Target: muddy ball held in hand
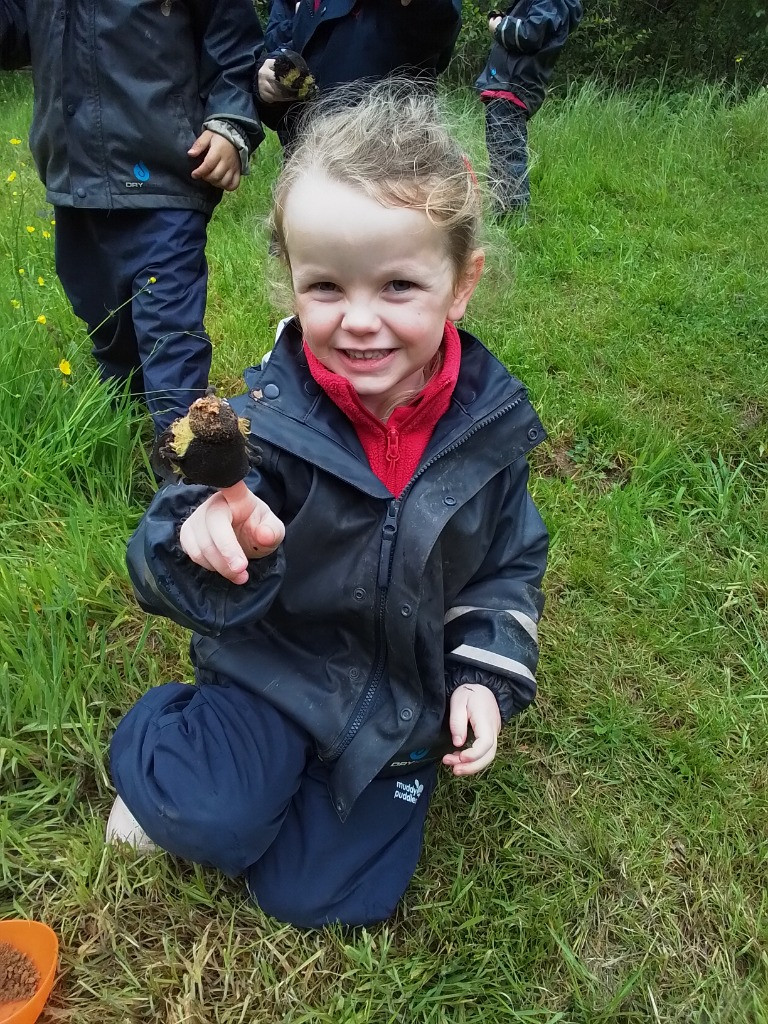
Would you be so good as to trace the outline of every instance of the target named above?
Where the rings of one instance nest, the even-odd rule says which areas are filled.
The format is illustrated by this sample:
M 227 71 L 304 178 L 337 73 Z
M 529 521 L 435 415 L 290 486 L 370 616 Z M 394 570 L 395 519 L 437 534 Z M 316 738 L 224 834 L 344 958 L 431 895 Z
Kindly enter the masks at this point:
M 191 404 L 188 414 L 174 421 L 158 440 L 157 451 L 160 458 L 171 470 L 180 474 L 186 482 L 219 488 L 232 486 L 247 475 L 249 467 L 246 440 L 249 428 L 249 420 L 237 416 L 228 402 L 211 393 Z

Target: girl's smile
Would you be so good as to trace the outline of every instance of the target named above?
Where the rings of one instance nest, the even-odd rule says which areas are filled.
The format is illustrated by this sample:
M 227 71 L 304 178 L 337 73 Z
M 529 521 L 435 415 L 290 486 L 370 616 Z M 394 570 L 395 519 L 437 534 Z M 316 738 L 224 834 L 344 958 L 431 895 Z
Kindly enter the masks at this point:
M 483 252 L 473 253 L 468 270 L 458 279 L 447 249 L 446 232 L 419 209 L 386 206 L 352 186 L 335 182 L 315 172 L 301 176 L 289 193 L 285 209 L 284 230 L 298 314 L 308 347 L 327 368 L 351 381 L 366 408 L 383 419 L 403 394 L 420 390 L 425 382 L 425 370 L 440 349 L 445 321 L 461 318 L 482 270 Z
M 341 350 L 345 356 L 353 360 L 380 360 L 385 358 L 392 353 L 389 351 L 365 350 L 357 350 L 350 349 L 346 350 Z

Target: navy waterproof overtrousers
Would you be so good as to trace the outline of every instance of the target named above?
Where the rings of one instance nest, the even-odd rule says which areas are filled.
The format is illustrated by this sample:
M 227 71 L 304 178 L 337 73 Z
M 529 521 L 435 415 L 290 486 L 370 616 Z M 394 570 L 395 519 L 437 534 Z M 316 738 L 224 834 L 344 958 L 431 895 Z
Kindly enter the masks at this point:
M 231 685 L 167 683 L 147 692 L 120 722 L 111 745 L 111 772 L 117 790 L 146 833 L 162 848 L 185 859 L 217 867 L 230 876 L 244 875 L 250 893 L 266 913 L 300 927 L 319 928 L 334 921 L 347 925 L 369 925 L 391 916 L 411 879 L 420 854 L 426 814 L 436 778 L 436 765 L 423 765 L 414 773 L 372 780 L 342 823 L 327 789 L 328 769 L 316 758 L 309 734 L 256 694 Z

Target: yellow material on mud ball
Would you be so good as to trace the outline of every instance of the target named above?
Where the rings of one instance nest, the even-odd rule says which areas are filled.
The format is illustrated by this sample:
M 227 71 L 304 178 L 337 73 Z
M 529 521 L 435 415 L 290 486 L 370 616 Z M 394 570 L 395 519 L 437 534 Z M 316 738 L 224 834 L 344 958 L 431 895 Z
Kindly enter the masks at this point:
M 274 60 L 274 72 L 276 80 L 283 90 L 296 100 L 307 101 L 315 99 L 318 91 L 317 84 L 304 58 L 299 54 L 289 49 L 282 48 L 270 55 Z
M 163 464 L 172 471 L 181 475 L 186 482 L 200 484 L 218 488 L 231 486 L 247 476 L 249 465 L 246 442 L 250 421 L 236 415 L 229 403 L 219 398 L 209 388 L 209 393 L 192 404 L 187 415 L 174 421 L 158 440 L 156 452 Z

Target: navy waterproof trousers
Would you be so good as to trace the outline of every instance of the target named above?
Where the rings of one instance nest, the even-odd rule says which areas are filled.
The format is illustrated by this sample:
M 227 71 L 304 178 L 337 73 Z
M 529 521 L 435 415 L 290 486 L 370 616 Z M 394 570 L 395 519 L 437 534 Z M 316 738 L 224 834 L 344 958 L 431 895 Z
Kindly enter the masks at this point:
M 489 160 L 489 176 L 495 212 L 500 215 L 526 209 L 530 201 L 530 187 L 528 169 L 527 112 L 508 99 L 498 98 L 489 101 L 486 105 L 486 144 Z
M 211 344 L 204 328 L 208 273 L 205 252 L 208 215 L 198 211 L 182 209 L 103 210 L 56 207 L 55 257 L 58 276 L 76 315 L 85 321 L 103 380 L 123 388 L 130 378 L 132 393 L 145 399 L 158 434 L 176 418 L 185 414 L 192 401 L 205 393 L 211 364 Z
M 230 685 L 169 683 L 148 691 L 119 723 L 110 748 L 111 773 L 117 791 L 148 836 L 162 848 L 185 859 L 217 867 L 230 876 L 244 875 L 250 894 L 267 914 L 300 927 L 319 928 L 335 921 L 349 926 L 374 924 L 392 915 L 413 874 L 420 854 L 426 813 L 436 778 L 436 765 L 425 765 L 411 774 L 372 780 L 343 823 L 337 816 L 327 786 L 328 770 L 315 756 L 311 736 L 259 696 Z

